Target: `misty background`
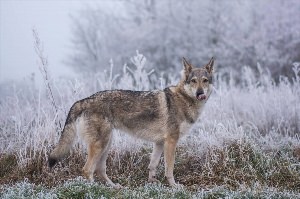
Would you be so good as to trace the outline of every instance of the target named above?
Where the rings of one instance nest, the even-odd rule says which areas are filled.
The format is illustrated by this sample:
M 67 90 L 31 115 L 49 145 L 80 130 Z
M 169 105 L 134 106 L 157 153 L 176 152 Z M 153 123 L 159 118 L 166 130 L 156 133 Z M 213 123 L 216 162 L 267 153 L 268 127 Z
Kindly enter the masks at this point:
M 215 56 L 218 70 L 230 74 L 238 78 L 242 67 L 246 65 L 255 69 L 258 63 L 265 69 L 269 69 L 272 76 L 276 79 L 281 75 L 290 76 L 292 72 L 292 63 L 300 61 L 300 2 L 296 0 L 282 1 L 261 0 L 243 1 L 238 0 L 224 1 L 194 1 L 149 0 L 109 1 L 30 1 L 12 1 L 0 0 L 0 81 L 2 89 L 13 82 L 30 78 L 39 83 L 42 79 L 39 70 L 33 44 L 32 28 L 36 29 L 43 44 L 44 51 L 49 63 L 48 68 L 52 78 L 82 76 L 89 76 L 110 69 L 111 59 L 114 64 L 113 72 L 120 72 L 125 64 L 134 67 L 130 60 L 137 50 L 146 56 L 148 69 L 155 69 L 153 75 L 158 75 L 176 72 L 181 69 L 181 60 L 183 56 L 198 66 L 205 64 L 210 57 Z

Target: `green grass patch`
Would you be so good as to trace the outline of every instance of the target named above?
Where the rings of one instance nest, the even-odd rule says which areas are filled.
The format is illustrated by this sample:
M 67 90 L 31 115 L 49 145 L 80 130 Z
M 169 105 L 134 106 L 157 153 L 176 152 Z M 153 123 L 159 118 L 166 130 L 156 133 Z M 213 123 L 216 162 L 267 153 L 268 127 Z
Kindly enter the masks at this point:
M 74 199 L 93 198 L 120 198 L 124 199 L 157 198 L 157 199 L 164 198 L 174 198 L 178 199 L 199 198 L 211 199 L 224 198 L 291 198 L 298 198 L 300 197 L 299 193 L 286 191 L 282 192 L 274 188 L 258 187 L 254 187 L 246 189 L 235 190 L 235 191 L 221 187 L 216 186 L 211 189 L 200 189 L 193 191 L 191 191 L 185 188 L 181 189 L 174 189 L 158 184 L 147 184 L 134 188 L 126 188 L 119 190 L 115 190 L 113 189 L 98 183 L 89 183 L 81 178 L 77 178 L 75 179 L 66 181 L 66 182 L 55 187 L 47 188 L 40 185 L 38 186 L 27 181 L 24 181 L 11 186 L 7 185 L 2 185 L 0 189 L 4 190 L 0 193 L 0 198 L 46 198 L 52 198 L 63 199 L 70 198 Z

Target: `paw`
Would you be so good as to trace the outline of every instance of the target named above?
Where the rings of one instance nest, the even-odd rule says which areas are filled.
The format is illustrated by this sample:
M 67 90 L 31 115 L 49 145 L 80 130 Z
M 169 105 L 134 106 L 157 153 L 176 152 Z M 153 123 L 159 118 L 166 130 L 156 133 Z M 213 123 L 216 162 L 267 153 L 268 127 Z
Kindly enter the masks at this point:
M 150 183 L 159 183 L 161 182 L 157 179 L 153 177 L 151 178 L 149 178 L 148 181 Z
M 112 187 L 113 188 L 117 190 L 123 189 L 124 187 L 118 183 L 111 185 Z
M 184 187 L 183 185 L 175 182 L 174 177 L 169 177 L 171 178 L 167 178 L 169 184 L 172 188 L 181 189 Z
M 89 183 L 93 183 L 94 181 L 94 180 L 93 176 L 85 176 L 87 180 Z

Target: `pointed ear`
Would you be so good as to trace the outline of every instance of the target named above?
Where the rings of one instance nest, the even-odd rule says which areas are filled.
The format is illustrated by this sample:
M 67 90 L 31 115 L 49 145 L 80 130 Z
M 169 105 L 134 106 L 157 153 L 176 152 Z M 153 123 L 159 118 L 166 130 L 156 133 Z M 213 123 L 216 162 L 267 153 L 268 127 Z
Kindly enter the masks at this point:
M 183 59 L 184 73 L 185 80 L 187 80 L 188 77 L 193 68 L 193 67 L 183 56 L 182 61 Z
M 209 62 L 205 67 L 205 69 L 206 69 L 208 73 L 212 73 L 213 71 L 214 61 L 214 57 L 212 57 Z

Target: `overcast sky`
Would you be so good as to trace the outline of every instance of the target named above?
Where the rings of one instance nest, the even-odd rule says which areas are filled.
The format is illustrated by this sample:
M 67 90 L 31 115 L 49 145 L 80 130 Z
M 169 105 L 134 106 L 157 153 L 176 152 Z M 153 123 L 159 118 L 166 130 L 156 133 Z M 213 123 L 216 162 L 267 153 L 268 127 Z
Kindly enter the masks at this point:
M 21 79 L 35 72 L 38 82 L 40 78 L 40 73 L 37 64 L 37 57 L 35 54 L 33 44 L 32 28 L 36 28 L 39 34 L 41 40 L 44 44 L 45 55 L 47 55 L 49 63 L 49 70 L 54 78 L 55 77 L 66 75 L 73 74 L 70 68 L 64 65 L 63 62 L 71 51 L 70 45 L 71 33 L 71 20 L 70 15 L 74 15 L 82 6 L 86 6 L 87 1 L 69 0 L 46 0 L 48 1 L 30 0 L 19 1 L 11 0 L 0 0 L 0 83 L 10 79 Z M 88 3 L 92 3 L 96 1 L 91 1 Z

